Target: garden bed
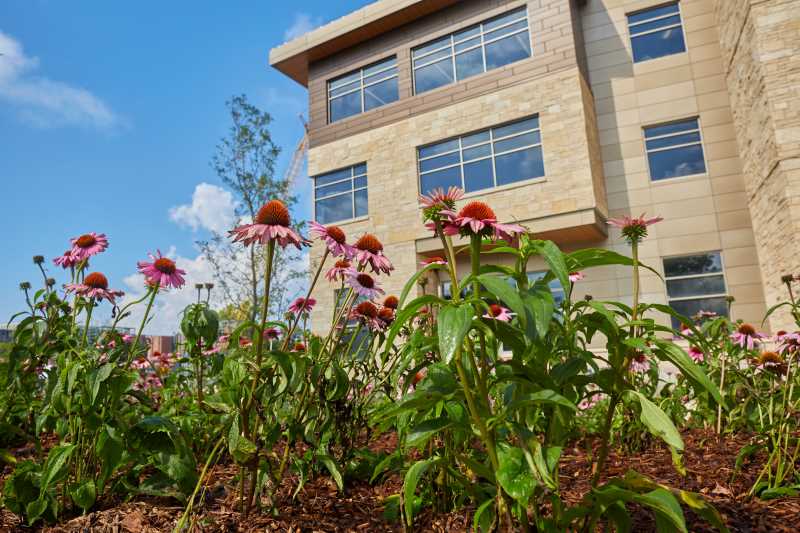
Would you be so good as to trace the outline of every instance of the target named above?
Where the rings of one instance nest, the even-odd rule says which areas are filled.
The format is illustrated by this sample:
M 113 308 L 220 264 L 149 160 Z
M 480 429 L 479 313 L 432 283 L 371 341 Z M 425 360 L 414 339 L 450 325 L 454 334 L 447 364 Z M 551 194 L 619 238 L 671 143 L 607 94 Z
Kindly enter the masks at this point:
M 607 472 L 609 476 L 621 475 L 631 468 L 658 481 L 683 489 L 701 493 L 717 507 L 731 531 L 746 532 L 796 532 L 800 516 L 800 497 L 766 501 L 746 497 L 761 467 L 758 461 L 746 465 L 736 474 L 734 469 L 738 452 L 748 441 L 744 435 L 728 436 L 719 441 L 711 432 L 696 430 L 683 433 L 686 446 L 684 461 L 687 472 L 685 478 L 676 473 L 668 450 L 657 442 L 641 453 L 628 454 L 610 453 Z M 277 497 L 281 514 L 277 517 L 254 513 L 244 520 L 236 508 L 236 489 L 232 482 L 237 468 L 232 465 L 217 465 L 211 473 L 208 494 L 204 507 L 198 510 L 196 521 L 201 531 L 218 532 L 230 531 L 345 532 L 403 531 L 399 524 L 386 522 L 383 518 L 383 499 L 400 491 L 403 480 L 395 473 L 383 482 L 372 486 L 364 482 L 349 483 L 345 494 L 339 494 L 333 481 L 325 475 L 308 481 L 296 499 L 292 499 L 293 483 L 283 485 Z M 144 498 L 125 503 L 109 504 L 101 510 L 41 528 L 44 532 L 170 532 L 184 510 L 173 501 Z M 567 502 L 576 504 L 589 489 L 591 467 L 586 444 L 578 443 L 563 453 L 561 464 L 562 495 Z M 452 532 L 467 531 L 471 526 L 473 509 L 467 508 L 455 513 L 437 514 L 425 509 L 415 521 L 415 531 Z M 654 525 L 650 512 L 637 508 L 632 514 L 635 531 L 653 531 Z M 3 510 L 0 519 L 0 531 L 30 531 L 9 511 Z M 390 434 L 374 440 L 369 447 L 374 451 L 392 451 L 396 445 L 396 437 Z M 687 510 L 686 518 L 689 531 L 715 531 L 706 523 Z M 30 448 L 16 451 L 19 457 L 28 455 Z

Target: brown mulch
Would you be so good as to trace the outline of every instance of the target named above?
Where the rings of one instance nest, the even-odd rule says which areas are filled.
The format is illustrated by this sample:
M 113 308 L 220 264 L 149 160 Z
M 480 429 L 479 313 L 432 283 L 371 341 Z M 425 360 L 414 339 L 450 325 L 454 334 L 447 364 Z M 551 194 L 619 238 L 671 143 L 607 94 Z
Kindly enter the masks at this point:
M 387 523 L 383 518 L 383 499 L 401 490 L 402 480 L 396 473 L 374 487 L 363 481 L 350 483 L 344 494 L 339 494 L 335 485 L 327 476 L 320 476 L 307 482 L 296 498 L 291 498 L 296 479 L 284 484 L 276 495 L 280 516 L 255 513 L 244 519 L 236 509 L 236 490 L 232 481 L 237 469 L 232 465 L 216 465 L 209 477 L 207 497 L 196 509 L 194 531 L 213 532 L 401 532 L 401 525 Z M 745 465 L 741 472 L 733 473 L 737 453 L 748 441 L 747 437 L 736 435 L 719 440 L 709 432 L 691 431 L 684 434 L 686 449 L 683 461 L 688 474 L 683 478 L 675 471 L 669 451 L 656 443 L 641 453 L 623 455 L 613 452 L 609 455 L 608 470 L 611 476 L 623 475 L 629 469 L 633 469 L 662 483 L 703 494 L 720 512 L 732 532 L 795 532 L 800 530 L 800 497 L 766 501 L 747 497 L 747 493 L 760 472 L 760 461 Z M 137 499 L 39 529 L 48 533 L 76 532 L 141 533 L 172 531 L 184 509 L 173 502 L 156 499 Z M 570 504 L 577 503 L 589 489 L 590 465 L 586 447 L 580 443 L 564 452 L 562 457 L 561 482 L 563 498 Z M 415 520 L 415 531 L 444 533 L 468 531 L 471 525 L 473 508 L 447 514 L 437 514 L 427 510 Z M 655 531 L 654 523 L 649 511 L 633 509 L 634 531 Z M 3 509 L 0 513 L 0 531 L 33 531 L 19 524 L 18 517 Z M 371 441 L 370 450 L 391 452 L 396 446 L 396 436 L 389 433 Z M 687 510 L 687 524 L 690 531 L 714 531 L 712 527 Z M 30 454 L 32 449 L 18 450 L 17 457 Z

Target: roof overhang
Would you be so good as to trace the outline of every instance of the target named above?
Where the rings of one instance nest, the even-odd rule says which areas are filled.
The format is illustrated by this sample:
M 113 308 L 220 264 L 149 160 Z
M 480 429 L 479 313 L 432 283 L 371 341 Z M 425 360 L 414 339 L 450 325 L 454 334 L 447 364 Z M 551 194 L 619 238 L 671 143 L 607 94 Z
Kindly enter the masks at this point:
M 359 44 L 444 8 L 455 4 L 460 0 L 379 0 L 371 4 L 295 39 L 272 49 L 269 55 L 269 64 L 303 86 L 308 87 L 308 75 L 310 63 L 323 59 L 341 51 Z

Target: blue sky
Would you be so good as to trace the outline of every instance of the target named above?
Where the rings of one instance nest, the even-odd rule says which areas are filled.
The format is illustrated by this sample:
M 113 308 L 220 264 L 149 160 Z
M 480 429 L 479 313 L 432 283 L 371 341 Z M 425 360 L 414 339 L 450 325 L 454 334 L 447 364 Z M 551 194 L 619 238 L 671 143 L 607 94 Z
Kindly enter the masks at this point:
M 0 3 L 0 145 L 0 223 L 4 235 L 0 265 L 0 324 L 24 304 L 18 286 L 21 280 L 39 281 L 30 257 L 45 254 L 52 274 L 59 274 L 49 260 L 68 248 L 68 238 L 91 230 L 108 234 L 111 248 L 92 264 L 107 274 L 113 287 L 130 290 L 136 263 L 154 249 L 170 250 L 188 266 L 192 284 L 205 274 L 194 245 L 215 221 L 208 213 L 223 212 L 230 204 L 209 164 L 215 146 L 230 124 L 224 101 L 239 92 L 274 116 L 273 137 L 284 150 L 279 162 L 281 173 L 303 131 L 297 115 L 306 111 L 306 92 L 302 87 L 268 66 L 268 50 L 292 35 L 334 19 L 369 3 L 365 0 L 340 1 L 306 0 L 279 2 L 265 0 L 219 1 L 66 2 L 55 0 L 10 0 Z M 304 197 L 297 216 L 309 216 L 308 183 L 304 176 L 298 186 Z M 173 308 L 163 307 L 165 333 L 182 298 L 173 295 Z

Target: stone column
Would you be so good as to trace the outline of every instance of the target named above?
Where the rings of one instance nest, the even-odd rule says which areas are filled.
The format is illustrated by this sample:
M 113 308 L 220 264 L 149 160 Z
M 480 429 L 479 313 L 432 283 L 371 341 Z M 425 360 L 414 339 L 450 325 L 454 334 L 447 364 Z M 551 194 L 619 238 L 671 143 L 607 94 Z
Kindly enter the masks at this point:
M 786 274 L 800 274 L 800 52 L 800 0 L 714 0 L 726 77 L 744 172 L 749 207 L 753 223 L 766 300 L 769 307 L 789 297 L 780 277 Z M 796 329 L 788 313 L 777 313 L 770 321 L 771 330 Z

